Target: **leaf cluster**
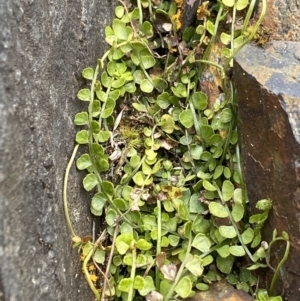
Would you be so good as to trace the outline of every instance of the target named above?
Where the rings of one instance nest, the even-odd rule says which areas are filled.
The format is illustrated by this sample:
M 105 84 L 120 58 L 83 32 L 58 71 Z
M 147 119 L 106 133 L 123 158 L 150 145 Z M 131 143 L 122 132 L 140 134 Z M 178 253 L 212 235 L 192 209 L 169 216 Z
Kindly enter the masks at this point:
M 172 16 L 176 11 L 176 2 L 162 1 L 138 1 L 138 6 L 130 10 L 125 5 L 116 7 L 114 21 L 105 30 L 105 38 L 110 48 L 97 63 L 96 68 L 86 67 L 82 73 L 89 86 L 78 91 L 77 98 L 88 103 L 88 109 L 76 114 L 74 124 L 85 127 L 76 134 L 76 142 L 89 148 L 76 161 L 77 168 L 88 172 L 82 181 L 85 190 L 94 192 L 91 202 L 91 213 L 105 221 L 105 230 L 97 241 L 85 240 L 77 236 L 73 237 L 74 245 L 82 251 L 85 275 L 97 299 L 126 300 L 173 300 L 192 296 L 196 290 L 207 290 L 210 283 L 224 277 L 231 283 L 251 293 L 258 280 L 249 271 L 269 265 L 269 252 L 262 245 L 261 230 L 271 208 L 271 202 L 267 199 L 257 202 L 258 213 L 247 218 L 245 194 L 239 159 L 234 90 L 226 72 L 238 48 L 252 38 L 244 36 L 248 24 L 238 31 L 234 29 L 236 11 L 247 7 L 248 1 L 220 1 L 197 27 L 188 27 L 180 40 L 176 32 L 176 25 Z M 209 99 L 208 95 L 199 89 L 199 78 L 206 65 L 214 65 L 220 72 L 222 85 L 218 99 Z M 224 66 L 208 61 L 209 53 L 218 33 L 224 45 L 223 58 Z M 218 30 L 220 22 L 224 22 L 233 9 L 233 28 L 229 34 Z M 92 260 L 102 278 L 90 277 L 87 266 Z M 243 256 L 250 263 L 239 271 L 235 265 Z M 246 17 L 252 13 L 253 5 L 252 1 Z M 148 19 L 144 22 L 143 15 L 148 15 Z M 289 241 L 282 237 L 278 240 Z

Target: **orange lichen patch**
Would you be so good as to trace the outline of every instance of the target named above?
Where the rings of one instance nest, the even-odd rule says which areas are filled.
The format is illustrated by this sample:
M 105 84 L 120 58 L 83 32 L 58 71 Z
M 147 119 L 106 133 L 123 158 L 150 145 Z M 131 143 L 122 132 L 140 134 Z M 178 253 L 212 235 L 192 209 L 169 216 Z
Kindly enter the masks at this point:
M 94 265 L 95 264 L 91 264 L 90 266 L 89 264 L 88 270 L 91 272 L 95 270 L 96 269 Z
M 209 13 L 208 7 L 209 1 L 206 1 L 204 2 L 198 7 L 197 12 L 197 18 L 198 20 L 202 20 L 206 18 L 208 16 L 210 16 L 210 11 Z
M 89 275 L 92 282 L 96 282 L 98 280 L 98 276 L 91 274 Z
M 176 30 L 177 32 L 182 26 L 181 20 L 180 22 L 182 12 L 181 9 L 178 9 L 177 13 L 176 14 L 172 16 L 172 20 L 175 24 Z
M 183 0 L 175 0 L 175 2 L 178 8 L 181 8 L 183 5 Z

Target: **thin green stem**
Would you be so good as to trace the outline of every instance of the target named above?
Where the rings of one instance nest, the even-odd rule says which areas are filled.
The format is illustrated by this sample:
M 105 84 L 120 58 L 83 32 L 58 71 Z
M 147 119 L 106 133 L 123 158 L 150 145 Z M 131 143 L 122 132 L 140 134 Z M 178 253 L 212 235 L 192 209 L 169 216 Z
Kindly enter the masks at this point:
M 252 0 L 249 6 L 245 19 L 243 23 L 242 33 L 244 33 L 247 29 L 249 22 L 253 12 L 255 4 L 258 0 Z
M 237 165 L 237 169 L 239 174 L 241 190 L 242 190 L 242 202 L 245 207 L 248 199 L 247 196 L 246 186 L 242 171 L 241 163 L 241 159 L 240 152 L 239 144 L 237 142 L 236 149 Z
M 100 296 L 99 292 L 94 285 L 90 277 L 90 275 L 88 271 L 87 265 L 91 258 L 94 253 L 94 248 L 92 248 L 85 258 L 83 264 L 82 268 L 85 276 L 86 280 L 87 281 L 97 300 L 100 300 Z
M 277 283 L 280 271 L 283 265 L 287 260 L 289 255 L 290 249 L 290 241 L 282 237 L 278 237 L 269 244 L 268 252 L 268 256 L 270 256 L 271 249 L 273 244 L 277 241 L 285 241 L 286 243 L 285 253 L 284 254 L 276 269 L 274 274 L 272 280 L 270 287 L 270 295 L 273 295 L 276 284 Z
M 217 15 L 215 25 L 214 23 L 215 28 L 214 32 L 206 49 L 203 55 L 203 60 L 206 61 L 207 61 L 208 57 L 209 57 L 211 48 L 215 40 L 217 33 L 223 10 L 223 6 L 224 7 L 222 3 L 220 3 L 220 7 Z M 198 74 L 198 79 L 202 73 L 204 69 L 204 65 L 202 65 L 199 69 Z
M 228 66 L 229 66 L 230 62 L 242 48 L 250 42 L 256 33 L 263 20 L 266 13 L 266 0 L 262 0 L 262 10 L 259 18 L 257 22 L 252 30 L 250 35 L 246 38 L 244 42 L 239 45 L 234 51 L 234 52 L 227 60 L 224 65 L 224 70 L 227 70 Z
M 104 301 L 105 299 L 105 294 L 107 283 L 107 282 L 109 271 L 111 267 L 111 261 L 112 263 L 115 247 L 115 243 L 117 235 L 119 232 L 119 225 L 117 222 L 115 229 L 114 228 L 114 233 L 111 248 L 110 253 L 106 266 L 106 270 L 104 280 L 103 287 L 102 285 L 101 301 Z
M 228 207 L 218 186 L 216 185 L 214 186 L 218 189 L 217 190 L 219 197 L 220 198 L 222 203 L 226 209 L 228 213 L 232 226 L 233 226 L 239 240 L 239 241 L 247 254 L 252 261 L 255 262 L 256 262 L 252 254 L 248 248 L 244 243 L 238 228 L 234 220 Z
M 236 12 L 236 5 L 234 5 L 233 10 L 232 20 L 231 27 L 231 52 L 230 50 L 231 55 L 233 54 L 234 50 L 234 42 L 235 28 Z
M 133 286 L 135 277 L 136 269 L 136 260 L 137 252 L 136 254 L 136 250 L 135 246 L 132 250 L 132 256 L 133 260 L 132 261 L 132 265 L 131 270 L 130 277 L 132 281 L 128 294 L 128 301 L 132 301 L 133 299 Z
M 72 235 L 72 237 L 75 237 L 76 235 L 74 230 L 72 224 L 68 210 L 68 200 L 67 195 L 68 181 L 70 169 L 74 161 L 79 145 L 80 144 L 76 144 L 73 150 L 72 155 L 70 159 L 65 172 L 63 188 L 63 198 L 64 210 L 67 223 L 69 229 Z
M 162 219 L 161 212 L 161 201 L 157 199 L 157 209 L 158 207 L 157 214 L 157 241 L 156 252 L 156 256 L 158 256 L 161 252 L 161 234 L 162 228 L 161 217 Z M 159 269 L 156 264 L 155 272 L 156 280 L 155 278 L 156 284 L 156 288 L 158 291 L 159 287 L 160 280 L 159 277 Z
M 142 9 L 141 0 L 137 0 L 137 3 L 139 11 L 139 24 L 142 25 L 143 23 L 143 13 Z
M 185 257 L 176 275 L 176 277 L 167 295 L 164 299 L 164 301 L 169 301 L 169 300 L 173 295 L 175 288 L 181 278 L 185 268 L 185 266 L 187 263 L 189 259 L 192 246 L 192 235 L 191 233 L 188 242 L 188 246 L 187 248 Z

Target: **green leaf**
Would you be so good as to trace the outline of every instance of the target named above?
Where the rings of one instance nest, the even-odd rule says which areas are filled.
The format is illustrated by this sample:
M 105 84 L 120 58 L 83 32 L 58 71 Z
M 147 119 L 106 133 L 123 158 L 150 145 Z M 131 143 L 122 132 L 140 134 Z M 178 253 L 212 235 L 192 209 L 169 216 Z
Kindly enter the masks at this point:
M 145 178 L 143 172 L 140 171 L 136 173 L 133 177 L 133 181 L 134 181 L 136 185 L 141 186 L 145 185 L 144 184 Z
M 235 0 L 222 0 L 222 1 L 224 5 L 229 7 L 233 7 L 235 3 Z
M 85 68 L 84 70 L 83 68 L 82 75 L 85 79 L 92 80 L 94 75 L 94 69 L 92 68 Z
M 143 92 L 147 93 L 151 93 L 153 91 L 154 87 L 151 82 L 147 79 L 143 79 L 140 84 L 140 88 Z
M 243 201 L 243 197 L 242 190 L 241 188 L 236 188 L 234 191 L 233 199 L 234 203 L 241 203 L 242 205 Z
M 99 142 L 102 143 L 108 141 L 110 137 L 111 133 L 112 132 L 108 131 L 100 130 L 98 137 Z
M 220 121 L 223 123 L 227 123 L 231 121 L 232 119 L 232 111 L 228 108 L 224 108 L 220 114 Z
M 216 262 L 218 268 L 222 273 L 226 274 L 230 274 L 231 272 L 235 257 L 231 255 L 223 259 L 221 256 L 219 256 L 217 257 Z
M 157 97 L 157 101 L 156 102 L 159 107 L 163 109 L 165 109 L 169 107 L 170 105 L 169 98 L 170 96 L 168 92 L 164 92 Z
M 211 246 L 211 244 L 210 240 L 206 237 L 207 236 L 201 233 L 198 233 L 195 237 L 192 243 L 192 246 L 197 249 L 203 253 L 205 253 L 209 251 Z
M 90 254 L 90 252 L 93 248 L 93 246 L 91 242 L 89 240 L 89 242 L 85 244 L 82 248 L 83 254 L 85 257 L 89 252 Z
M 103 191 L 104 192 L 110 197 L 112 198 L 114 195 L 114 186 L 111 182 L 107 181 L 103 181 L 101 184 L 101 187 Z
M 155 64 L 156 62 L 155 58 L 151 55 L 144 55 L 143 57 L 142 55 L 141 61 L 141 65 L 146 69 L 152 68 Z
M 220 165 L 216 167 L 214 171 L 213 179 L 215 180 L 217 179 L 222 175 L 224 167 Z
M 121 279 L 118 285 L 118 290 L 122 291 L 123 292 L 128 293 L 133 284 L 133 279 L 129 278 L 125 278 Z
M 195 255 L 193 256 L 192 256 L 191 260 L 190 260 L 187 262 L 185 267 L 194 275 L 197 277 L 198 277 L 202 276 L 203 272 L 204 269 L 202 264 L 202 260 L 199 256 Z
M 231 239 L 237 236 L 237 234 L 233 226 L 225 226 L 223 225 L 219 227 L 219 231 L 221 235 L 225 238 L 227 238 Z
M 142 296 L 146 296 L 149 292 L 155 291 L 155 289 L 156 289 L 154 285 L 153 278 L 151 276 L 147 276 L 143 278 L 144 280 L 144 286 L 143 288 L 138 290 L 140 295 Z
M 119 209 L 123 211 L 127 210 L 129 206 L 128 205 L 128 204 L 124 199 L 120 198 L 115 198 L 113 201 L 114 205 Z
M 120 78 L 119 78 L 115 80 L 113 80 L 111 84 L 112 88 L 116 88 L 115 89 L 122 87 L 125 83 L 125 79 L 122 77 Z
M 145 282 L 144 278 L 142 276 L 138 275 L 137 275 L 134 280 L 133 288 L 138 290 L 142 290 L 144 288 Z
M 207 22 L 207 28 L 208 32 L 212 35 L 214 35 L 215 27 L 215 26 L 209 19 Z M 235 0 L 231 0 L 233 1 Z
M 105 108 L 101 115 L 102 118 L 107 118 L 112 115 L 113 112 L 115 107 L 115 100 L 111 99 L 113 98 L 108 98 L 105 104 Z
M 96 212 L 101 213 L 99 214 L 93 214 L 98 216 L 102 215 L 102 210 L 107 201 L 107 199 L 103 193 L 101 192 L 97 192 L 92 199 L 91 206 L 92 209 Z
M 188 109 L 183 111 L 182 111 L 179 116 L 179 120 L 184 127 L 186 128 L 190 128 L 192 127 L 194 123 L 192 111 Z
M 132 266 L 133 264 L 133 254 L 131 253 L 127 253 L 123 258 L 123 262 L 125 265 Z
M 226 45 L 230 44 L 231 40 L 231 35 L 230 35 L 226 33 L 222 32 L 220 37 L 221 41 L 224 45 Z
M 97 263 L 102 264 L 105 262 L 105 251 L 101 249 L 98 248 L 95 253 L 94 252 L 93 258 Z
M 97 98 L 103 102 L 107 101 L 106 100 L 106 96 L 107 97 L 105 92 L 101 90 L 100 91 L 96 91 L 96 94 Z
M 163 131 L 167 133 L 168 134 L 172 134 L 175 128 L 175 123 L 173 119 L 170 115 L 166 114 L 164 114 L 161 118 L 159 125 Z
M 191 96 L 191 100 L 195 108 L 195 109 L 200 110 L 205 110 L 207 108 L 208 100 L 207 95 L 205 93 L 201 92 L 196 92 Z
M 137 255 L 136 264 L 139 267 L 141 267 L 149 264 L 150 260 L 149 261 L 149 257 L 146 257 L 148 256 L 141 254 L 139 254 Z M 152 261 L 152 258 L 151 259 Z
M 209 285 L 204 283 L 197 283 L 196 286 L 197 289 L 201 291 L 207 291 L 209 289 Z
M 94 120 L 92 120 L 90 124 L 90 127 L 93 134 L 98 134 L 100 131 L 100 126 L 98 122 Z
M 256 205 L 256 208 L 260 210 L 267 210 L 267 211 L 271 209 L 272 205 L 272 202 L 268 199 L 261 199 L 263 200 L 259 200 Z
M 147 37 L 148 38 L 152 37 L 153 35 L 153 28 L 150 22 L 146 21 L 141 25 L 140 29 Z
M 217 188 L 208 181 L 206 180 L 204 180 L 203 183 L 203 187 L 208 191 L 217 191 Z
M 112 83 L 112 78 L 108 76 L 107 72 L 105 70 L 101 75 L 101 82 L 103 86 L 107 88 L 110 87 L 111 81 Z M 102 100 L 101 98 L 100 100 Z
M 112 26 L 114 33 L 118 40 L 124 41 L 128 39 L 129 34 L 132 33 L 132 29 L 129 27 L 127 26 L 126 28 L 126 24 L 122 21 L 117 19 L 114 19 L 112 25 Z
M 236 223 L 237 222 L 241 221 L 244 215 L 244 206 L 242 204 L 238 203 L 237 203 L 233 205 L 232 214 L 233 219 Z
M 92 106 L 92 115 L 93 117 L 97 117 L 100 113 L 100 101 L 96 99 L 96 100 L 93 101 Z
M 200 128 L 200 132 L 203 139 L 208 143 L 213 135 L 214 135 L 214 131 L 211 126 L 207 125 L 202 125 Z
M 137 111 L 142 112 L 148 113 L 148 111 L 145 105 L 140 103 L 134 103 L 136 102 L 132 103 L 132 105 Z
M 173 91 L 174 95 L 180 98 L 184 98 L 188 96 L 187 95 L 186 86 L 184 84 L 180 83 L 175 87 L 172 87 L 171 90 Z
M 222 147 L 223 141 L 222 137 L 218 134 L 215 134 L 211 136 L 209 140 L 209 145 L 212 145 L 218 147 Z
M 172 234 L 168 236 L 169 241 L 170 245 L 174 247 L 177 246 L 180 240 L 179 236 L 175 235 L 172 235 Z
M 210 265 L 212 262 L 213 264 L 214 259 L 213 256 L 209 255 L 207 256 L 206 256 L 202 259 L 203 261 L 203 263 L 202 263 L 204 267 Z
M 243 243 L 245 244 L 249 244 L 251 241 L 252 243 L 252 241 L 254 237 L 254 232 L 252 228 L 249 228 L 247 229 L 243 232 L 241 236 L 242 238 Z
M 187 276 L 186 276 L 182 278 L 181 279 L 175 287 L 175 292 L 182 298 L 186 298 L 191 294 L 192 290 L 192 283 L 189 277 Z
M 117 6 L 115 9 L 115 14 L 117 18 L 121 19 L 123 17 L 125 10 L 123 6 Z
M 117 237 L 116 240 L 116 248 L 119 253 L 119 254 L 124 255 L 130 247 L 131 244 L 134 239 L 132 234 L 125 233 L 127 234 L 122 234 Z
M 229 256 L 230 255 L 229 246 L 230 245 L 224 245 L 220 247 L 219 247 L 216 249 L 219 255 L 223 258 L 225 258 Z
M 249 1 L 247 0 L 238 0 L 235 5 L 236 5 L 236 9 L 238 10 L 242 10 L 248 6 Z M 274 300 L 269 300 L 272 301 L 276 301 Z
M 223 198 L 225 202 L 229 201 L 233 196 L 234 192 L 234 186 L 230 181 L 226 180 L 225 180 L 222 185 L 222 192 Z
M 141 250 L 145 251 L 148 250 L 152 248 L 152 244 L 148 242 L 144 239 L 139 239 L 136 244 L 136 247 Z
M 91 93 L 89 89 L 81 89 L 77 94 L 77 96 L 80 100 L 85 101 L 90 101 L 91 97 Z
M 189 214 L 187 206 L 185 203 L 181 202 L 178 209 L 178 215 L 180 219 L 184 220 L 188 220 Z
M 89 121 L 88 117 L 88 113 L 86 112 L 80 112 L 75 115 L 74 123 L 77 125 L 84 125 L 88 124 Z
M 244 248 L 241 246 L 230 246 L 229 249 L 230 252 L 233 256 L 240 257 L 244 256 L 246 254 Z
M 168 82 L 163 79 L 158 77 L 154 77 L 152 80 L 152 82 L 155 88 L 160 92 L 167 88 L 168 86 Z
M 221 218 L 225 218 L 229 216 L 229 214 L 226 208 L 221 204 L 217 202 L 210 202 L 209 205 L 209 209 L 211 214 L 217 217 Z
M 83 185 L 85 190 L 88 191 L 92 190 L 98 183 L 96 176 L 92 173 L 87 174 L 83 180 Z
M 108 160 L 104 158 L 99 158 L 101 159 L 98 159 L 95 161 L 96 169 L 101 172 L 107 171 L 108 170 L 110 166 Z
M 91 162 L 89 154 L 84 154 L 80 156 L 77 160 L 76 165 L 79 170 L 83 170 L 87 168 L 92 165 L 92 162 Z

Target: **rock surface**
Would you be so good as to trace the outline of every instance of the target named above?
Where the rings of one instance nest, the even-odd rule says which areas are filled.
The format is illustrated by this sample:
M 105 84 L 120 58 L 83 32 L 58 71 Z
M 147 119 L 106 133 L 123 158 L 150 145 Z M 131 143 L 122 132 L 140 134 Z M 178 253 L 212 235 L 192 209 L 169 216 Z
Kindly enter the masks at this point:
M 110 23 L 116 2 L 110 0 L 92 1 L 77 0 L 67 1 L 59 1 L 33 0 L 29 1 L 7 0 L 0 0 L 0 300 L 11 301 L 21 300 L 28 301 L 54 300 L 71 301 L 94 300 L 93 296 L 83 278 L 77 252 L 71 248 L 70 234 L 66 226 L 62 202 L 62 185 L 65 168 L 73 150 L 75 129 L 72 121 L 75 115 L 80 109 L 81 104 L 76 98 L 77 90 L 84 85 L 81 76 L 81 69 L 89 65 L 94 66 L 98 57 L 104 53 L 106 47 L 103 36 L 105 25 Z M 81 189 L 81 179 L 73 168 L 69 186 L 69 198 L 71 215 L 75 217 L 75 228 L 79 235 L 91 234 L 92 221 L 89 216 L 88 202 L 81 202 L 90 198 Z
M 254 299 L 248 294 L 241 290 L 234 289 L 232 286 L 225 281 L 218 281 L 220 282 L 215 282 L 211 285 L 210 286 L 208 291 L 199 292 L 197 293 L 191 298 L 186 299 L 186 301 L 215 301 L 219 300 L 224 301 L 254 301 Z
M 265 17 L 263 24 L 265 26 L 266 32 L 270 37 L 270 39 L 275 40 L 300 41 L 300 18 L 299 16 L 300 4 L 299 0 L 267 0 L 267 9 Z
M 252 208 L 254 208 L 256 201 L 263 198 L 270 198 L 274 204 L 265 233 L 266 241 L 270 239 L 273 229 L 277 229 L 279 234 L 283 231 L 287 232 L 291 239 L 292 246 L 289 258 L 281 271 L 281 282 L 277 286 L 277 293 L 283 294 L 285 300 L 289 301 L 298 300 L 300 287 L 300 263 L 299 259 L 300 241 L 300 58 L 299 54 L 300 48 L 300 43 L 292 42 L 277 41 L 270 44 L 265 50 L 250 45 L 244 48 L 236 58 L 234 70 L 234 81 L 238 95 L 238 112 L 241 123 L 239 127 L 241 148 L 245 179 Z M 273 266 L 280 260 L 285 246 L 280 243 L 274 251 Z M 273 274 L 270 270 L 265 277 L 263 273 L 260 279 L 266 281 L 268 288 Z

